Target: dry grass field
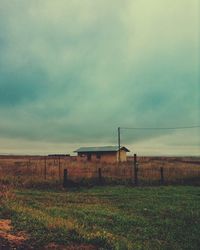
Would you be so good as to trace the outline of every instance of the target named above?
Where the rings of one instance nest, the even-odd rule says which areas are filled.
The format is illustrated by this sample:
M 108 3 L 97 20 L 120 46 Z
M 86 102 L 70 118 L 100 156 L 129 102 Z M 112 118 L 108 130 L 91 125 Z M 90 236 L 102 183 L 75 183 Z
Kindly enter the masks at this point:
M 99 178 L 99 168 L 101 171 L 102 179 L 115 183 L 130 182 L 134 179 L 133 159 L 130 157 L 128 162 L 120 164 L 112 164 L 88 162 L 83 162 L 79 161 L 74 157 L 69 157 L 61 156 L 63 157 L 35 156 L 0 156 L 0 181 L 17 183 L 25 186 L 30 183 L 41 182 L 54 182 L 58 184 L 63 182 L 63 172 L 66 168 L 68 172 L 68 179 L 73 181 L 94 180 Z M 138 180 L 140 184 L 151 184 L 160 182 L 161 176 L 160 168 L 163 168 L 163 174 L 165 183 L 173 183 L 200 184 L 200 157 L 138 157 Z

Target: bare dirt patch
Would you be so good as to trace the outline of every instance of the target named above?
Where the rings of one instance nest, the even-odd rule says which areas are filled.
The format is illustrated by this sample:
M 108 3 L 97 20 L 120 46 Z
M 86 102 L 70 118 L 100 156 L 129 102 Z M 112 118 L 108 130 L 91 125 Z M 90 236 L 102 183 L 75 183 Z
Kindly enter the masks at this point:
M 0 222 L 0 250 L 7 249 L 16 249 L 18 248 L 23 249 L 24 242 L 26 241 L 28 237 L 27 236 L 24 232 L 20 232 L 16 233 L 15 234 L 11 232 L 13 228 L 11 224 L 11 220 L 5 220 L 1 219 Z
M 5 220 L 0 220 L 0 233 L 1 231 L 5 232 L 10 231 L 12 228 L 11 224 L 11 220 L 7 220 L 9 219 Z
M 24 231 L 23 232 L 13 233 L 12 230 L 13 228 L 11 224 L 11 220 L 5 219 L 1 219 L 0 222 L 0 250 L 5 250 L 18 249 L 22 250 L 23 249 L 32 249 L 31 246 L 26 246 L 25 242 L 28 238 Z M 51 243 L 44 247 L 45 250 L 95 250 L 99 249 L 95 246 L 91 244 L 79 244 L 81 245 L 76 244 L 65 246 L 67 245 L 60 245 L 55 243 Z

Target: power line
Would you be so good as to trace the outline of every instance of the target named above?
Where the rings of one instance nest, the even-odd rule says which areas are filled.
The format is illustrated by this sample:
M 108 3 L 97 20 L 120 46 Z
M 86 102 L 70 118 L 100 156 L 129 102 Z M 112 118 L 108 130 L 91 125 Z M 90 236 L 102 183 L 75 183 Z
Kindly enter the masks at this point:
M 166 127 L 119 127 L 117 128 L 118 132 L 118 146 L 119 156 L 118 160 L 120 164 L 121 159 L 120 155 L 121 141 L 121 131 L 122 129 L 133 130 L 176 130 L 189 129 L 200 128 L 200 125 L 194 125 L 192 126 L 188 126 Z
M 200 128 L 200 125 L 195 125 L 197 126 L 192 126 L 176 127 L 120 127 L 120 129 L 136 130 L 174 130 L 183 129 L 187 129 Z

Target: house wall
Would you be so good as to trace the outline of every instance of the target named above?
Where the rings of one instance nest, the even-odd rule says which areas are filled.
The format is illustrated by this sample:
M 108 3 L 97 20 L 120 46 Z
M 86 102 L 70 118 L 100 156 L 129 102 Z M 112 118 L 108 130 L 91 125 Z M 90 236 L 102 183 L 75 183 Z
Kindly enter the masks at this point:
M 115 163 L 117 160 L 117 156 L 116 152 L 104 152 L 106 153 L 101 153 L 101 157 L 100 159 L 96 159 L 96 153 L 95 156 L 95 160 L 102 162 L 113 163 Z
M 120 150 L 120 161 L 122 162 L 127 161 L 127 158 L 126 151 L 122 150 Z M 117 152 L 117 161 L 119 161 L 119 152 Z
M 101 152 L 97 153 L 94 152 L 90 153 L 78 153 L 78 159 L 83 161 L 87 161 L 87 155 L 90 154 L 91 156 L 91 161 L 94 162 L 101 162 L 114 163 L 118 162 L 118 156 L 119 156 L 118 152 Z M 120 155 L 120 159 L 122 162 L 127 160 L 126 152 L 123 150 L 121 150 Z M 99 155 L 100 155 L 100 158 L 96 157 Z

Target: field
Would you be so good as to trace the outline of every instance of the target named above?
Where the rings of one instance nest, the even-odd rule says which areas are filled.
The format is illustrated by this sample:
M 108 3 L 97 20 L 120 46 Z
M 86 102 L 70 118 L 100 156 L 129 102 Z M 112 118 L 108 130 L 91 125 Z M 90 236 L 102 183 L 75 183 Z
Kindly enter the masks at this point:
M 105 183 L 118 183 L 122 184 L 127 183 L 134 183 L 135 174 L 133 166 L 133 159 L 129 158 L 129 161 L 120 165 L 116 164 L 110 164 L 94 162 L 82 162 L 73 157 L 61 157 L 23 156 L 0 156 L 0 182 L 3 181 L 8 183 L 17 184 L 25 187 L 30 186 L 37 186 L 39 182 L 44 183 L 50 182 L 56 184 L 62 184 L 63 180 L 63 173 L 64 169 L 68 169 L 68 179 L 74 181 L 83 182 L 94 181 L 99 178 L 99 169 L 101 169 L 101 176 Z M 200 157 L 138 157 L 138 181 L 140 185 L 147 184 L 145 185 L 160 184 L 161 180 L 161 168 L 163 168 L 163 176 L 165 184 L 191 184 L 200 185 Z
M 114 249 L 118 250 L 135 249 L 199 249 L 200 241 L 200 157 L 138 157 L 137 173 L 139 186 L 135 187 L 135 175 L 132 158 L 129 162 L 120 165 L 97 163 L 81 162 L 74 158 L 64 157 L 56 158 L 40 156 L 0 156 L 0 250 L 15 249 L 52 249 L 56 250 L 60 249 L 77 250 Z M 63 172 L 66 168 L 68 172 L 67 187 L 63 189 Z M 163 171 L 163 179 L 161 179 L 161 167 Z M 101 176 L 98 174 L 101 169 Z
M 108 249 L 183 249 L 192 250 L 199 249 L 200 241 L 200 187 L 184 186 L 144 187 L 137 188 L 122 186 L 110 186 L 61 190 L 17 189 L 11 190 L 4 186 L 1 192 L 0 225 L 7 223 L 7 238 L 4 231 L 4 239 L 0 236 L 0 242 L 6 247 L 10 244 L 17 249 Z

